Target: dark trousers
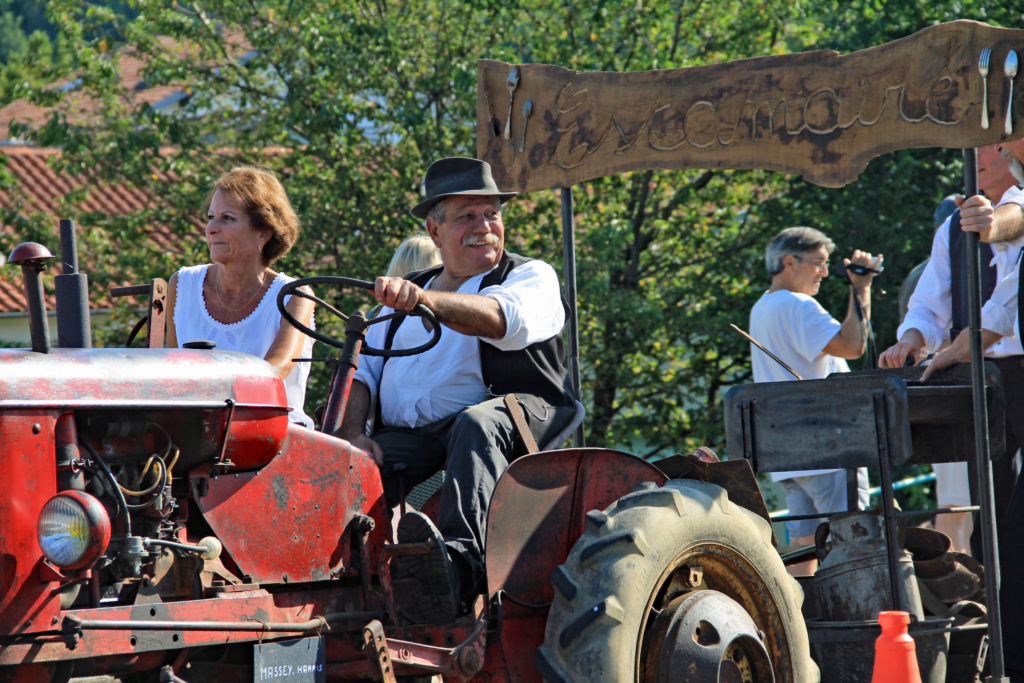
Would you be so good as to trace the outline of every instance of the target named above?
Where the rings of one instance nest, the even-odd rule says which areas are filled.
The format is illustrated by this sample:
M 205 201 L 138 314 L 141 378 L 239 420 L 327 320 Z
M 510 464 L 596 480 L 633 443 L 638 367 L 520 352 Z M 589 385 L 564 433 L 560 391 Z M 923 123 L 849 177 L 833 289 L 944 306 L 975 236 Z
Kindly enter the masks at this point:
M 1020 578 L 1021 567 L 1024 566 L 1024 488 L 1018 479 L 1018 484 L 1011 500 L 1001 528 L 999 537 L 1001 582 L 1000 603 L 1004 659 L 1012 683 L 1024 683 L 1024 583 Z
M 993 495 L 996 512 L 998 538 L 1002 539 L 1003 528 L 1010 502 L 1017 484 L 1018 474 L 1015 457 L 1016 451 L 1024 445 L 1024 364 L 1024 356 L 1013 356 L 991 360 L 999 367 L 1005 406 L 1005 429 L 1004 433 L 1005 447 L 1001 453 L 992 453 Z M 971 538 L 971 553 L 980 560 L 983 556 L 981 525 L 976 514 L 974 529 Z M 973 468 L 970 468 L 971 494 L 974 505 L 980 502 L 980 494 L 977 481 L 973 478 Z
M 1000 371 L 1006 406 L 1007 437 L 1006 450 L 1002 458 L 993 462 L 994 497 L 996 505 L 1001 578 L 1000 603 L 1004 659 L 1012 683 L 1024 683 L 1024 585 L 1019 578 L 1020 569 L 1024 564 L 1024 487 L 1021 479 L 1011 470 L 1014 452 L 1024 446 L 1024 356 L 996 360 Z
M 391 508 L 400 502 L 401 494 L 428 478 L 443 467 L 447 470 L 441 494 L 438 528 L 445 540 L 449 555 L 455 562 L 463 595 L 473 592 L 485 576 L 483 555 L 485 541 L 487 512 L 496 483 L 510 461 L 524 452 L 513 422 L 501 398 L 493 398 L 435 422 L 418 428 L 385 428 L 372 435 L 383 451 L 384 461 L 381 470 L 386 501 Z M 521 402 L 530 427 L 538 443 L 542 446 L 568 424 L 575 413 L 575 407 L 554 407 L 534 400 Z

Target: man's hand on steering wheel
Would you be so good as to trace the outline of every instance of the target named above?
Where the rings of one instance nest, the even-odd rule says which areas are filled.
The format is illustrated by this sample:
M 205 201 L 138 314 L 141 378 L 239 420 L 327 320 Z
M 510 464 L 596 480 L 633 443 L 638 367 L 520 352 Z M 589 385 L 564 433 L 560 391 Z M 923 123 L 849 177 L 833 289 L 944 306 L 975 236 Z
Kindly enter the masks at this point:
M 426 305 L 426 298 L 424 290 L 412 282 L 399 277 L 385 277 L 377 277 L 374 286 L 374 295 L 378 302 L 397 311 L 401 310 L 410 311 L 419 303 Z
M 433 312 L 417 300 L 427 297 L 419 287 L 398 278 L 379 278 L 377 284 L 365 281 L 335 276 L 315 276 L 292 281 L 279 290 L 277 301 L 278 309 L 284 320 L 311 338 L 339 349 L 346 349 L 346 342 L 329 337 L 301 323 L 287 310 L 285 299 L 290 296 L 298 296 L 312 300 L 326 311 L 351 324 L 349 317 L 318 297 L 312 295 L 301 288 L 316 285 L 325 285 L 329 287 L 356 287 L 372 292 L 378 300 L 397 310 L 393 313 L 378 316 L 370 320 L 361 319 L 361 324 L 348 332 L 361 336 L 366 327 L 408 315 L 422 317 L 428 325 L 427 329 L 432 331 L 432 337 L 419 347 L 404 349 L 375 349 L 363 343 L 358 353 L 371 356 L 392 357 L 415 355 L 431 349 L 440 341 L 441 329 Z M 379 286 L 380 294 L 376 293 Z

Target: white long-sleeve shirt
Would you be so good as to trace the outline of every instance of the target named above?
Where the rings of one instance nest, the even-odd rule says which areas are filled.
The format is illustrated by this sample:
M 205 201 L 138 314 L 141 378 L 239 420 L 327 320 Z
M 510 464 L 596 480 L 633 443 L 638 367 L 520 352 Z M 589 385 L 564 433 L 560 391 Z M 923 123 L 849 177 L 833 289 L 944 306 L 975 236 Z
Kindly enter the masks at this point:
M 381 416 L 385 425 L 399 427 L 417 427 L 429 424 L 489 398 L 483 378 L 479 349 L 480 341 L 507 351 L 520 350 L 560 333 L 565 322 L 559 284 L 554 269 L 544 261 L 532 260 L 512 269 L 503 283 L 480 289 L 485 273 L 472 277 L 460 286 L 458 293 L 482 295 L 496 300 L 504 315 L 507 327 L 505 336 L 500 339 L 490 339 L 461 334 L 442 325 L 441 341 L 424 354 L 390 358 L 385 365 L 382 358 L 363 355 L 354 378 L 367 386 L 373 399 L 381 398 Z M 418 318 L 407 319 L 398 330 L 391 346 L 395 349 L 412 348 L 426 343 L 432 336 Z M 370 326 L 366 339 L 367 346 L 383 348 L 388 324 Z M 385 307 L 379 315 L 391 314 L 392 309 Z
M 1007 277 L 999 281 L 990 299 L 982 309 L 982 328 L 995 332 L 1004 336 L 1001 340 L 992 346 L 990 350 L 1012 341 L 1016 343 L 1019 349 L 1021 339 L 1018 314 L 1019 267 L 1011 270 Z M 986 351 L 986 355 L 991 356 L 990 351 Z
M 949 246 L 950 217 L 935 232 L 930 259 L 908 304 L 907 315 L 897 331 L 897 338 L 901 338 L 908 329 L 916 329 L 921 332 L 925 342 L 924 353 L 935 352 L 950 335 L 952 308 L 951 284 L 952 276 Z M 1003 282 L 1012 277 L 1013 316 L 1016 317 L 1017 265 L 1021 252 L 1020 244 L 994 243 L 990 266 L 995 265 L 997 286 L 990 300 L 983 309 L 983 328 L 992 329 L 984 322 L 987 308 L 991 324 L 1005 325 L 1005 310 L 1010 295 Z M 987 350 L 985 355 L 994 358 L 1024 353 L 1020 340 L 1013 337 L 1011 320 L 1011 332 Z M 996 206 L 1011 202 L 1024 205 L 1024 191 L 1012 186 L 1003 195 Z M 989 305 L 993 299 L 997 303 Z

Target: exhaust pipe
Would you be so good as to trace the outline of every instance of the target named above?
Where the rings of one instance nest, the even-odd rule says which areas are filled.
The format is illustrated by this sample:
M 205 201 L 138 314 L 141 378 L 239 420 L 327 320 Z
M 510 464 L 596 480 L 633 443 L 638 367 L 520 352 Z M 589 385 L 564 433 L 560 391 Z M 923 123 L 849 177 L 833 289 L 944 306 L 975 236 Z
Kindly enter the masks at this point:
M 63 219 L 60 222 L 60 233 L 63 269 L 63 274 L 55 276 L 56 305 L 58 332 L 58 345 L 63 348 L 92 348 L 87 275 L 78 272 L 77 238 L 74 221 Z
M 41 353 L 49 353 L 51 348 L 46 310 L 42 284 L 42 273 L 46 266 L 46 261 L 54 258 L 51 252 L 43 245 L 33 242 L 26 242 L 16 247 L 9 256 L 8 263 L 21 266 L 24 279 L 28 306 L 32 350 Z

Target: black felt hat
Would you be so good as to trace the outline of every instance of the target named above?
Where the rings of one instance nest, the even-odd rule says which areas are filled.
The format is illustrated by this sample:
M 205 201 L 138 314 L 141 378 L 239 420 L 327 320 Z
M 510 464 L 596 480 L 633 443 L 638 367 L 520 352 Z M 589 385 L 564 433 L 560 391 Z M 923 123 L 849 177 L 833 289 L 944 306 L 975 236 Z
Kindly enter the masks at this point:
M 493 179 L 490 166 L 487 162 L 471 158 L 459 157 L 451 157 L 435 161 L 428 167 L 424 183 L 426 198 L 411 209 L 410 214 L 419 219 L 425 219 L 431 208 L 438 202 L 446 197 L 460 195 L 497 196 L 502 204 L 517 194 L 516 192 L 502 192 Z

